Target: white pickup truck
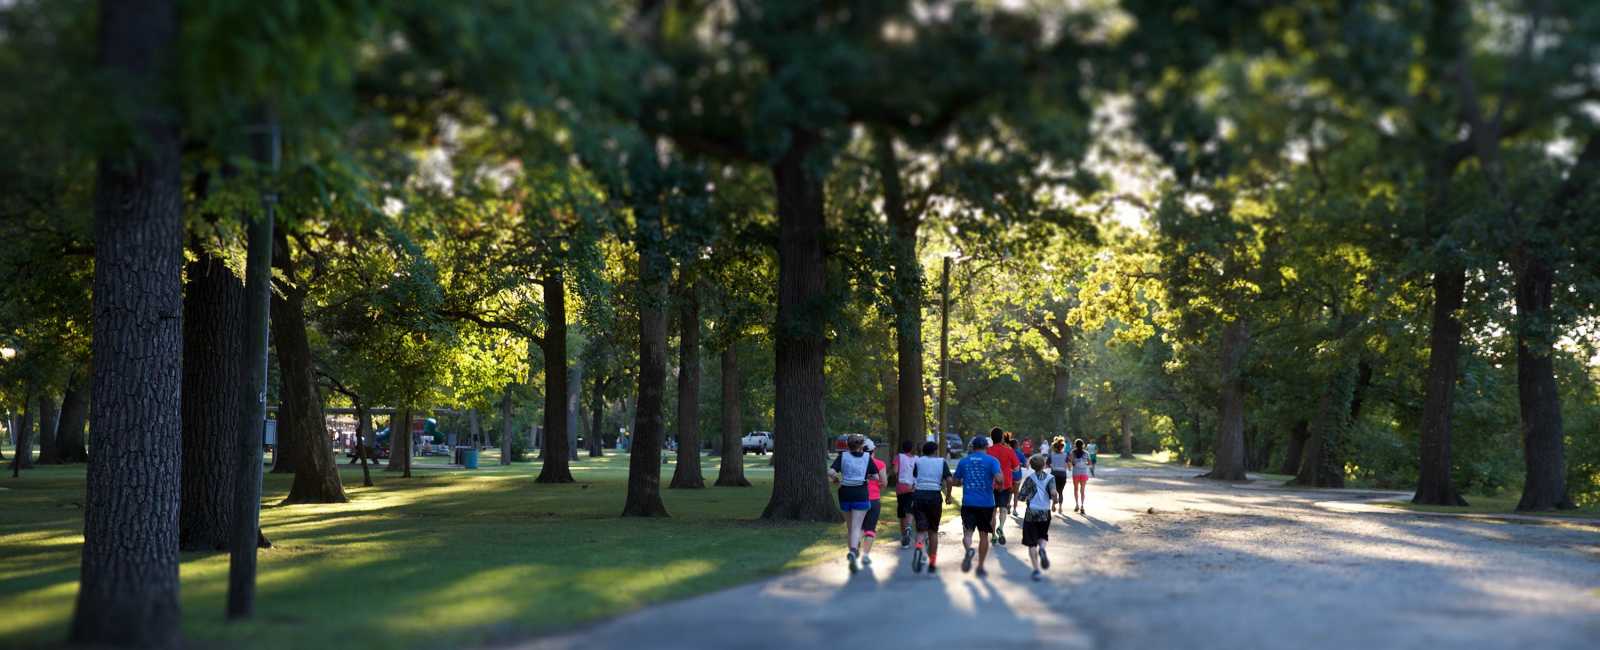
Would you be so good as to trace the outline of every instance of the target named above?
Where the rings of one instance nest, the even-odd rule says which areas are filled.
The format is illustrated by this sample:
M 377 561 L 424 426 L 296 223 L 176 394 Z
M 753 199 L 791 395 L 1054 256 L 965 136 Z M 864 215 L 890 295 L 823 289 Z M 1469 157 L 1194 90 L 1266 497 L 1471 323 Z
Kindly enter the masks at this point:
M 743 436 L 742 441 L 742 448 L 743 452 L 748 453 L 753 452 L 759 455 L 762 455 L 772 451 L 772 433 L 765 431 L 752 431 Z

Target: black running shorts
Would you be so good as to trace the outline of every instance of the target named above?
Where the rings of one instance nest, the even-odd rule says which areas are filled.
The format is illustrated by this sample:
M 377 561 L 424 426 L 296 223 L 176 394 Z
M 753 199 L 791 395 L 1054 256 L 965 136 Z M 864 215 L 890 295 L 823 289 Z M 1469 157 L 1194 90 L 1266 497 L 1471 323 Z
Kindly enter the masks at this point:
M 875 532 L 881 513 L 881 500 L 872 500 L 863 521 L 861 530 L 863 533 L 872 532 L 875 536 Z
M 1039 521 L 1023 520 L 1023 529 L 1022 544 L 1026 547 L 1033 547 L 1048 539 L 1048 531 L 1050 524 L 1050 519 Z
M 912 512 L 915 522 L 915 527 L 918 532 L 936 531 L 940 524 L 943 508 L 940 493 L 936 492 L 926 495 L 919 492 L 911 499 L 912 505 Z
M 994 519 L 995 507 L 985 507 L 963 506 L 960 511 L 964 529 L 970 530 L 975 528 L 983 533 L 994 533 Z

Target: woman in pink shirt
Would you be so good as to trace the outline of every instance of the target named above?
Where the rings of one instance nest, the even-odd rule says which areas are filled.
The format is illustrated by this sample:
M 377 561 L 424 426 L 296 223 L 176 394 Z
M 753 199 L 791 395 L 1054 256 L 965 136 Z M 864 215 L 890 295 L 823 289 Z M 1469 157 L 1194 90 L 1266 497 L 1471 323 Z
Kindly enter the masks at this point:
M 863 566 L 871 566 L 871 561 L 869 554 L 876 536 L 875 529 L 881 513 L 881 489 L 887 485 L 886 463 L 876 457 L 874 452 L 875 443 L 868 437 L 863 448 L 869 455 L 878 473 L 875 477 L 869 476 L 867 481 L 868 495 L 870 505 L 861 528 L 861 561 Z

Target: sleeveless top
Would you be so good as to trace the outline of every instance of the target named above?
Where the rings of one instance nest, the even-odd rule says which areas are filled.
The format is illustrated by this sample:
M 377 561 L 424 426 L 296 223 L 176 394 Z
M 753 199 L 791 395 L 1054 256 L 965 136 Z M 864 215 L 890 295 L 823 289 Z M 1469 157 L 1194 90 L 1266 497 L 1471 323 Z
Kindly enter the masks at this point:
M 1075 452 L 1072 456 L 1072 462 L 1073 474 L 1075 477 L 1080 476 L 1087 476 L 1089 473 L 1089 457 L 1087 452 Z
M 1054 482 L 1054 477 L 1047 473 L 1034 472 L 1029 475 L 1028 479 L 1034 483 L 1035 490 L 1031 495 L 1027 505 L 1030 510 L 1049 511 L 1052 506 L 1052 502 L 1049 491 L 1051 486 Z
M 864 453 L 848 452 L 840 453 L 835 468 L 840 474 L 840 485 L 850 487 L 863 486 L 871 463 L 870 456 Z
M 1069 464 L 1068 453 L 1064 451 L 1060 452 L 1051 451 L 1048 455 L 1049 464 L 1053 472 L 1065 472 L 1069 471 Z
M 897 484 L 897 493 L 906 493 L 914 490 L 915 480 L 914 469 L 915 457 L 903 453 L 899 453 L 896 458 Z

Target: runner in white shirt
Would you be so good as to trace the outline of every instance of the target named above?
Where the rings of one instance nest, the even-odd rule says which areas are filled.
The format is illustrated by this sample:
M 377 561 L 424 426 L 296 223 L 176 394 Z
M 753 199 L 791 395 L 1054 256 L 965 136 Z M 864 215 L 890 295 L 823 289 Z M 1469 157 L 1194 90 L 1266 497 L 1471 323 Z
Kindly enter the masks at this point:
M 1022 543 L 1028 550 L 1033 569 L 1031 580 L 1038 581 L 1042 580 L 1041 569 L 1048 569 L 1050 564 L 1044 545 L 1048 538 L 1052 506 L 1057 502 L 1059 495 L 1054 476 L 1048 470 L 1048 460 L 1045 454 L 1036 454 L 1030 458 L 1029 465 L 1032 470 L 1020 483 L 1018 498 L 1025 503 Z
M 917 458 L 914 454 L 916 446 L 913 440 L 903 440 L 895 462 L 897 478 L 896 490 L 897 502 L 897 516 L 900 521 L 902 536 L 901 543 L 903 549 L 911 547 L 914 528 L 913 505 L 915 486 L 914 466 Z

